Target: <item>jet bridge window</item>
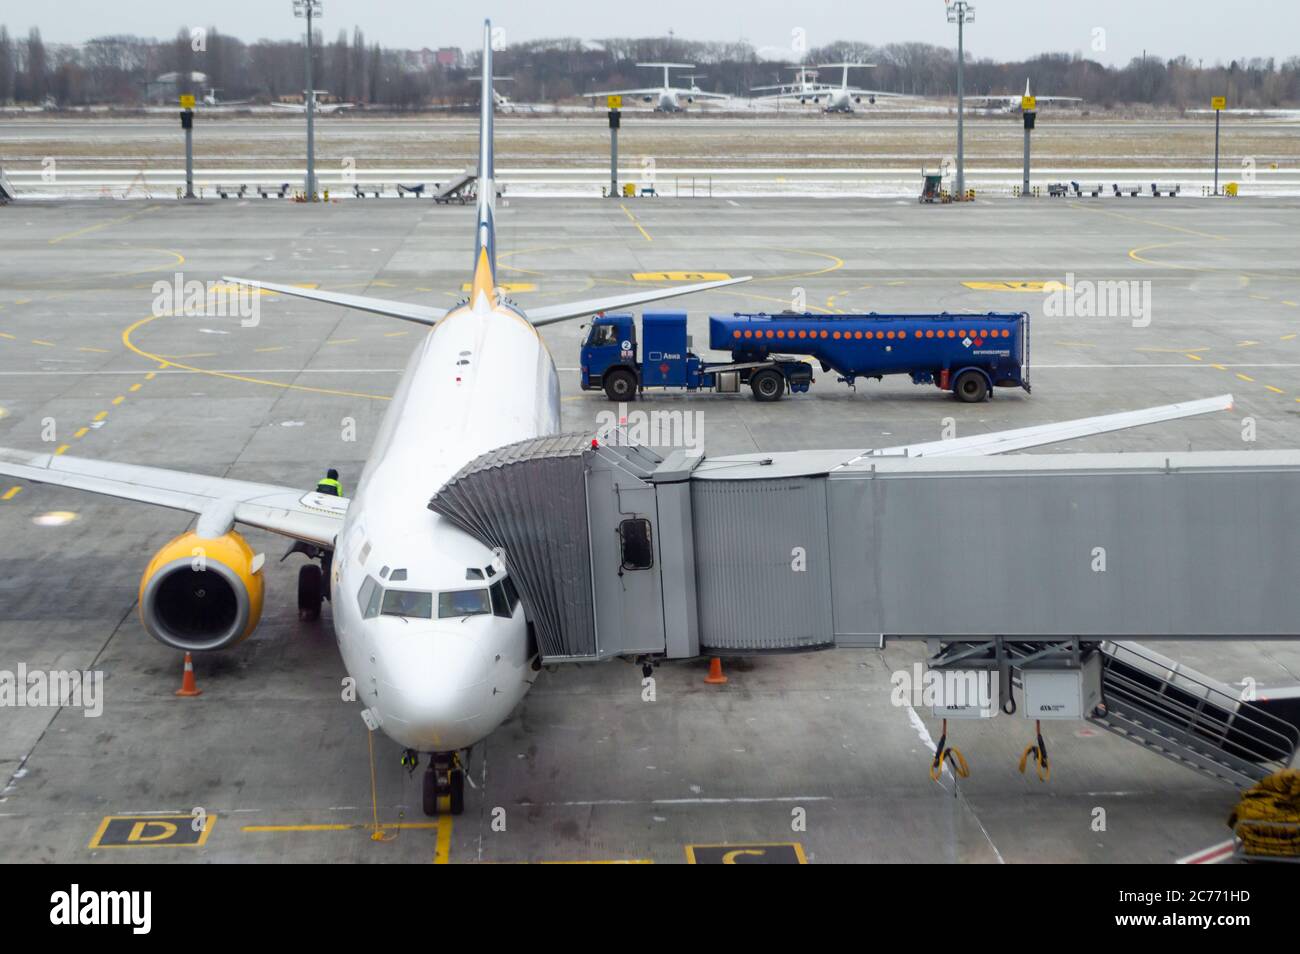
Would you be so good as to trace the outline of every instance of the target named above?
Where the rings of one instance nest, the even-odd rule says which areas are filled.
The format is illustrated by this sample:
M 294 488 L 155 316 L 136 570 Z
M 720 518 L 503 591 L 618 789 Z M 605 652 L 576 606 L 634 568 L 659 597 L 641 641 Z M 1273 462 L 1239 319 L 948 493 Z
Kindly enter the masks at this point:
M 493 613 L 488 589 L 472 589 L 439 593 L 438 606 L 438 618 L 453 618 L 477 615 L 485 615 Z
M 631 518 L 621 522 L 618 531 L 620 536 L 622 557 L 621 569 L 626 570 L 642 570 L 652 568 L 654 563 L 651 521 L 645 518 Z
M 388 589 L 383 593 L 382 615 L 427 619 L 432 618 L 432 593 L 428 592 Z

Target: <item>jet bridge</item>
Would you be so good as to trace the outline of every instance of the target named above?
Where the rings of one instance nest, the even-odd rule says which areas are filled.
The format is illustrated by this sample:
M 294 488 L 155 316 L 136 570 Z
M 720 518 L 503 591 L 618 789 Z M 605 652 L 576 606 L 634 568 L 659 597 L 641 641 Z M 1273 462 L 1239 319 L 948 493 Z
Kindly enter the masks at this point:
M 432 498 L 430 507 L 501 553 L 518 585 L 545 664 L 599 660 L 617 656 L 675 658 L 793 652 L 882 645 L 886 639 L 926 639 L 936 667 L 972 665 L 1013 673 L 1053 664 L 1072 672 L 1100 651 L 1104 706 L 1093 714 L 1105 727 L 1230 782 L 1259 776 L 1260 765 L 1286 765 L 1299 743 L 1295 726 L 1254 705 L 1248 711 L 1221 686 L 1187 670 L 1167 671 L 1128 640 L 1300 639 L 1300 534 L 1300 451 L 909 457 L 850 450 L 706 457 L 699 451 L 619 445 L 576 434 L 534 440 L 492 451 L 467 465 Z M 1260 723 L 1243 745 L 1233 722 Z M 1013 680 L 1006 678 L 1001 701 L 1006 708 Z

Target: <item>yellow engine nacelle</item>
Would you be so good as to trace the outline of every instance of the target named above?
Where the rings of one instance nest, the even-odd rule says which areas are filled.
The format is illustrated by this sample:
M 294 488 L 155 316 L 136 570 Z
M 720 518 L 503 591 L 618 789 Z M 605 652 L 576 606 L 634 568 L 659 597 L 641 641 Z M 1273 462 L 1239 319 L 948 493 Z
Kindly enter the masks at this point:
M 140 618 L 145 629 L 163 644 L 187 651 L 227 649 L 250 635 L 260 620 L 264 598 L 263 557 L 254 553 L 240 534 L 231 531 L 217 538 L 204 538 L 191 531 L 172 540 L 158 551 L 144 572 L 139 591 Z

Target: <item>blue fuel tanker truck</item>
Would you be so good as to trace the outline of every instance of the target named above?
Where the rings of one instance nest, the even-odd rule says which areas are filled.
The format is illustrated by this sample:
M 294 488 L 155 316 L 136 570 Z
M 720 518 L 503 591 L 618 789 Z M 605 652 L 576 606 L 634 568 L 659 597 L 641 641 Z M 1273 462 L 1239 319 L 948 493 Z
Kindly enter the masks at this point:
M 1019 387 L 1029 392 L 1029 315 L 1025 313 L 949 314 L 863 314 L 759 313 L 709 317 L 710 348 L 728 354 L 716 361 L 692 353 L 685 312 L 655 312 L 642 315 L 643 340 L 638 340 L 636 324 L 630 314 L 604 314 L 593 319 L 581 351 L 581 385 L 584 390 L 603 389 L 611 401 L 629 401 L 648 389 L 663 388 L 734 393 L 747 384 L 758 401 L 776 401 L 789 392 L 806 392 L 814 380 L 813 362 L 852 388 L 859 377 L 882 380 L 885 375 L 907 374 L 915 384 L 931 384 L 968 403 L 986 400 L 997 387 Z

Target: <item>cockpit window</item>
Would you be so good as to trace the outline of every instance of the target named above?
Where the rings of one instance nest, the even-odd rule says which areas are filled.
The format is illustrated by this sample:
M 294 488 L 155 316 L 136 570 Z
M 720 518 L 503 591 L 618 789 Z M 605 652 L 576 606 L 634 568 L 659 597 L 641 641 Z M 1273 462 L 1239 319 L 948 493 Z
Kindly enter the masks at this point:
M 358 599 L 363 618 L 369 619 L 379 615 L 380 603 L 382 596 L 382 589 L 373 577 L 367 576 L 360 589 Z
M 426 592 L 392 589 L 388 589 L 383 594 L 381 615 L 429 619 L 432 615 L 432 593 Z
M 488 589 L 473 589 L 439 593 L 438 618 L 451 618 L 478 615 L 490 614 L 492 610 Z
M 485 578 L 482 570 L 474 567 L 466 568 L 466 580 L 482 580 Z
M 407 571 L 404 567 L 400 569 L 394 569 L 389 577 L 389 582 L 399 582 L 407 580 Z

